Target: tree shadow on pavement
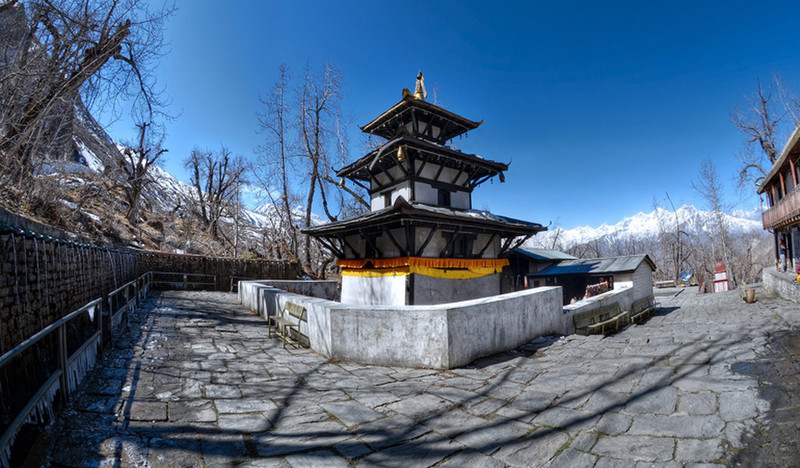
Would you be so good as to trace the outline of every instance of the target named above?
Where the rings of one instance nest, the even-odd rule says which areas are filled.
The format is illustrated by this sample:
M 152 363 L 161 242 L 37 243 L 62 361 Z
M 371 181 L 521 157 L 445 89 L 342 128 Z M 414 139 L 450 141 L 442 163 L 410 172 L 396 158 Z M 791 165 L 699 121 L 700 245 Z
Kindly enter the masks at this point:
M 252 326 L 256 322 L 242 318 L 225 302 L 190 305 L 190 299 L 161 295 L 141 311 L 141 321 L 131 321 L 130 335 L 119 341 L 119 348 L 105 357 L 84 391 L 105 404 L 93 410 L 91 404 L 77 404 L 66 416 L 82 422 L 86 415 L 102 416 L 94 427 L 74 428 L 65 420 L 60 426 L 61 435 L 50 453 L 51 461 L 62 466 L 86 466 L 113 461 L 114 466 L 130 465 L 140 458 L 152 466 L 189 466 L 218 463 L 243 464 L 257 459 L 297 455 L 322 463 L 328 458 L 343 457 L 353 464 L 366 463 L 373 466 L 432 465 L 446 460 L 458 464 L 459 456 L 497 455 L 508 460 L 531 455 L 525 450 L 542 441 L 557 448 L 545 457 L 549 458 L 565 449 L 579 431 L 596 431 L 600 417 L 638 402 L 682 380 L 702 375 L 705 368 L 731 358 L 727 349 L 749 331 L 719 335 L 712 340 L 703 335 L 668 348 L 652 356 L 641 356 L 633 363 L 621 365 L 611 345 L 625 346 L 625 338 L 614 337 L 606 348 L 574 346 L 572 358 L 582 365 L 562 365 L 564 379 L 556 382 L 550 373 L 535 370 L 537 362 L 558 342 L 555 338 L 540 338 L 514 352 L 484 359 L 462 370 L 430 372 L 365 366 L 341 366 L 305 350 L 282 350 L 277 340 L 266 339 L 266 324 L 262 322 L 264 358 L 276 366 L 271 373 L 287 377 L 239 385 L 254 397 L 273 400 L 275 408 L 241 415 L 227 427 L 221 427 L 218 412 L 212 421 L 175 422 L 168 419 L 176 400 L 158 403 L 157 388 L 145 394 L 146 401 L 155 403 L 152 408 L 153 422 L 133 420 L 132 407 L 143 390 L 142 375 L 160 375 L 165 381 L 182 379 L 180 374 L 159 370 L 158 354 L 149 345 L 163 332 L 157 329 L 160 319 L 211 320 L 216 326 Z M 373 420 L 366 416 L 350 427 L 322 407 L 330 397 L 332 403 L 349 402 L 365 413 L 375 412 Z M 385 373 L 388 380 L 353 389 L 348 383 L 360 377 L 357 369 Z M 485 373 L 487 382 L 473 389 L 447 385 L 447 379 L 462 373 L 477 381 Z M 551 399 L 547 393 L 540 401 L 521 401 L 522 390 L 535 385 L 537 389 L 560 388 Z M 359 402 L 357 394 L 399 394 L 395 401 L 370 406 Z M 329 390 L 320 390 L 319 377 L 330 371 L 341 378 L 331 378 Z M 594 394 L 604 392 L 621 397 L 588 401 Z M 176 335 L 169 340 L 194 340 L 203 334 Z M 532 377 L 524 384 L 516 380 L 520 371 L 528 371 Z M 480 405 L 497 404 L 494 411 L 475 411 Z M 536 420 L 541 414 L 558 411 L 558 417 Z M 662 308 L 658 315 L 673 313 L 677 308 Z M 194 403 L 211 399 L 200 393 Z M 546 459 L 529 459 L 528 463 L 547 463 Z M 415 404 L 404 406 L 397 403 L 410 400 Z M 644 379 L 652 369 L 654 378 Z

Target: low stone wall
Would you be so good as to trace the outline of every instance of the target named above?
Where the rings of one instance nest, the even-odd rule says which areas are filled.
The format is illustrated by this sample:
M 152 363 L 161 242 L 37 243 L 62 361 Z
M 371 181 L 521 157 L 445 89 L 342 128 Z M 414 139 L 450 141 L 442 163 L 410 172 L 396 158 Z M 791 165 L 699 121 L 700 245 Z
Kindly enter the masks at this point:
M 572 318 L 575 314 L 586 311 L 618 303 L 621 311 L 630 310 L 634 300 L 634 288 L 624 288 L 617 290 L 613 290 L 563 307 L 564 315 L 568 322 L 569 333 L 575 333 L 574 324 Z
M 339 285 L 337 280 L 286 280 L 270 279 L 268 280 L 259 280 L 258 283 L 267 286 L 271 286 L 285 291 L 332 301 L 339 301 Z
M 782 273 L 777 271 L 773 268 L 764 268 L 762 271 L 762 285 L 764 289 L 785 299 L 795 302 L 800 302 L 800 283 L 794 283 L 795 274 L 789 273 Z
M 543 335 L 568 333 L 572 322 L 563 313 L 561 305 L 561 287 L 536 288 L 492 297 L 454 303 L 424 306 L 358 306 L 293 294 L 259 282 L 240 282 L 239 299 L 243 305 L 265 317 L 272 315 L 287 301 L 304 305 L 307 309 L 308 326 L 307 331 L 311 348 L 327 357 L 368 364 L 434 368 L 452 368 L 466 365 L 480 357 L 513 349 Z

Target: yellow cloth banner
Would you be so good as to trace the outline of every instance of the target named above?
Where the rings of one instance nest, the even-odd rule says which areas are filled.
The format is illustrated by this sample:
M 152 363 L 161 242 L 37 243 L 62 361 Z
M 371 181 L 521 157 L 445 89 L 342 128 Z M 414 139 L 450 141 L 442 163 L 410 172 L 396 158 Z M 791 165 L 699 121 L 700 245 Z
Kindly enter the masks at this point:
M 404 276 L 413 273 L 431 277 L 447 279 L 468 279 L 477 278 L 501 272 L 503 266 L 508 264 L 508 259 L 423 259 L 426 260 L 479 260 L 489 263 L 495 263 L 495 265 L 487 266 L 479 266 L 463 267 L 459 266 L 441 267 L 433 267 L 417 264 L 422 262 L 408 262 L 414 264 L 395 267 L 372 269 L 373 268 L 365 269 L 362 267 L 344 267 L 342 271 L 342 276 L 367 277 Z M 358 260 L 364 264 L 368 261 Z M 446 262 L 430 262 L 442 264 Z

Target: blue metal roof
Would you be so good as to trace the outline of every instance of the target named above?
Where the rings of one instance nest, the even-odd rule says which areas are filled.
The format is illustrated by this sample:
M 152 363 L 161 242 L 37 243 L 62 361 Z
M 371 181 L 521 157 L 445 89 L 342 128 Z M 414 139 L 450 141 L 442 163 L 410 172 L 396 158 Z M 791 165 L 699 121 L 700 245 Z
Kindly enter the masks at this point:
M 551 249 L 542 249 L 523 247 L 521 247 L 513 250 L 514 252 L 531 259 L 540 261 L 555 260 L 574 260 L 578 258 L 560 251 Z
M 635 255 L 618 257 L 591 259 L 586 259 L 564 260 L 537 273 L 533 273 L 528 275 L 537 277 L 571 275 L 577 275 L 630 272 L 635 270 L 640 266 L 642 262 L 647 262 L 653 271 L 657 268 L 651 258 L 645 254 Z

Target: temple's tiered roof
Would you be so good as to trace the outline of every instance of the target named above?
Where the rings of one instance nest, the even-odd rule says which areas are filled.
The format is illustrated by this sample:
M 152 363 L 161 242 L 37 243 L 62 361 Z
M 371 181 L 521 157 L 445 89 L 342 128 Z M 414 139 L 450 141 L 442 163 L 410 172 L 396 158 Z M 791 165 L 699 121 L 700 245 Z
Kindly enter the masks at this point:
M 483 121 L 475 122 L 420 99 L 416 98 L 408 92 L 403 99 L 372 121 L 360 128 L 363 132 L 373 134 L 390 140 L 400 135 L 409 123 L 418 125 L 414 133 L 432 141 L 443 143 L 455 137 L 480 126 Z M 432 133 L 433 127 L 438 127 L 442 131 L 435 137 Z

